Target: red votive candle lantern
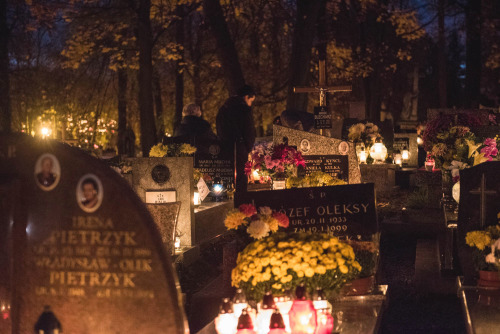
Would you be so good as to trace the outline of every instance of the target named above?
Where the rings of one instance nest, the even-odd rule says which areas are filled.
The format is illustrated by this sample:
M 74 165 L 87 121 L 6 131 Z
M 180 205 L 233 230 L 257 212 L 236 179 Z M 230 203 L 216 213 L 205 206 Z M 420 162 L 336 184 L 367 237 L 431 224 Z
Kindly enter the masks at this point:
M 304 284 L 302 283 L 297 287 L 296 292 L 296 298 L 293 303 L 292 307 L 289 313 L 290 322 L 290 326 L 293 334 L 314 334 L 316 329 L 317 323 L 316 311 L 312 301 L 307 299 Z
M 256 334 L 256 333 L 253 329 L 253 325 L 251 317 L 248 313 L 246 309 L 244 309 L 238 320 L 237 330 L 236 334 Z
M 429 154 L 425 162 L 425 167 L 426 171 L 432 172 L 435 166 L 435 162 Z
M 334 328 L 334 320 L 330 310 L 328 309 L 320 309 L 322 310 L 317 310 L 317 326 L 315 334 L 331 334 Z
M 275 309 L 275 310 L 271 317 L 270 321 L 269 330 L 268 334 L 287 334 L 286 329 L 286 327 L 283 318 L 278 309 Z

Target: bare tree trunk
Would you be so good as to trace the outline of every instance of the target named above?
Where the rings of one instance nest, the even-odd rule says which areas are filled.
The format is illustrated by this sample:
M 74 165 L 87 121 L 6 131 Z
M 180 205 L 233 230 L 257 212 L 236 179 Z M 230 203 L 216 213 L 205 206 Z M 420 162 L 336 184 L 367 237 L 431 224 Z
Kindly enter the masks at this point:
M 473 108 L 477 108 L 479 105 L 481 73 L 481 0 L 468 0 L 466 7 L 466 69 L 465 92 L 466 98 L 465 103 L 466 107 Z
M 7 0 L 0 0 L 0 132 L 11 132 L 11 117 L 12 119 L 11 111 L 10 98 L 9 67 L 8 46 L 9 36 L 9 32 L 7 24 Z
M 192 79 L 193 88 L 194 92 L 194 103 L 200 106 L 203 111 L 202 100 L 203 102 L 203 95 L 201 83 L 201 75 L 200 64 L 202 56 L 201 53 L 201 39 L 199 35 L 200 31 L 200 26 L 198 22 L 201 20 L 200 16 L 197 11 L 196 13 L 192 13 L 189 17 L 189 32 L 185 35 L 186 39 L 186 47 L 189 51 L 190 56 L 193 70 L 191 79 Z
M 120 68 L 118 71 L 118 146 L 118 154 L 121 155 L 126 154 L 125 149 L 125 138 L 127 126 L 127 103 L 126 99 L 127 87 L 127 79 L 128 81 L 126 69 Z
M 161 84 L 158 73 L 155 73 L 153 77 L 154 97 L 154 102 L 156 114 L 157 126 L 158 126 L 157 137 L 160 141 L 164 136 L 165 132 L 165 126 L 163 118 L 163 110 L 162 95 Z
M 438 42 L 439 46 L 438 51 L 438 82 L 439 102 L 440 108 L 447 108 L 447 69 L 446 71 L 447 63 L 446 51 L 447 49 L 446 45 L 445 32 L 445 0 L 439 0 L 438 7 Z
M 180 52 L 180 58 L 176 64 L 175 91 L 175 103 L 174 126 L 174 130 L 178 127 L 181 122 L 182 118 L 182 111 L 184 106 L 183 102 L 184 94 L 184 77 L 183 73 L 184 53 L 184 48 Z M 185 38 L 184 33 L 184 7 L 180 6 L 177 8 L 179 19 L 176 25 L 176 41 L 178 45 L 184 46 L 184 42 Z
M 289 79 L 288 94 L 286 108 L 290 109 L 307 110 L 307 104 L 308 98 L 307 94 L 295 94 L 292 89 L 296 86 L 304 86 L 309 84 L 309 74 L 311 54 L 315 32 L 315 28 L 322 2 L 321 0 L 297 0 L 297 20 L 294 31 L 292 51 L 289 68 L 290 75 Z
M 235 46 L 230 34 L 219 0 L 204 0 L 203 4 L 205 15 L 211 27 L 213 33 L 216 40 L 218 57 L 222 64 L 227 87 L 229 95 L 235 95 L 238 89 L 244 85 L 245 81 Z
M 140 0 L 138 12 L 138 39 L 139 53 L 139 71 L 138 75 L 139 93 L 140 124 L 141 136 L 141 147 L 143 156 L 147 157 L 152 146 L 156 144 L 156 131 L 153 104 L 152 87 L 152 78 L 153 74 L 152 59 L 152 35 L 150 19 L 151 0 Z

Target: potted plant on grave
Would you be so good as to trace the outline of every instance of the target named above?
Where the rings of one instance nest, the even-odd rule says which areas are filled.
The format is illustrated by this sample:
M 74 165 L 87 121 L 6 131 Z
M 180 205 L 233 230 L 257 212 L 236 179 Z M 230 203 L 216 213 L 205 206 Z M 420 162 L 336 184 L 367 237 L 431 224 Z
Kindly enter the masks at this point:
M 247 298 L 256 301 L 260 301 L 266 292 L 270 292 L 275 296 L 284 295 L 287 290 L 294 290 L 299 284 L 303 283 L 311 295 L 318 288 L 329 294 L 337 292 L 348 282 L 354 279 L 362 269 L 360 264 L 356 261 L 354 252 L 352 247 L 346 243 L 342 242 L 336 237 L 325 234 L 294 233 L 290 234 L 278 232 L 250 243 L 238 256 L 236 267 L 232 271 L 232 286 L 243 289 Z
M 500 287 L 500 224 L 492 226 L 488 226 L 485 230 L 479 230 L 471 231 L 466 234 L 466 244 L 472 248 L 472 255 L 475 268 L 479 274 L 478 286 Z
M 305 161 L 302 156 L 301 152 L 297 151 L 294 147 L 284 144 L 263 143 L 256 146 L 250 155 L 250 159 L 245 166 L 245 172 L 247 176 L 252 175 L 255 180 L 254 174 L 258 174 L 258 181 L 262 183 L 267 182 L 268 179 L 272 182 L 280 181 L 284 181 L 288 178 L 297 173 L 296 171 L 299 166 L 305 167 Z
M 356 260 L 361 266 L 361 270 L 356 279 L 349 283 L 344 287 L 343 292 L 346 295 L 364 295 L 370 293 L 373 289 L 375 282 L 375 277 L 379 256 L 379 235 L 377 234 L 373 236 L 372 241 L 364 241 L 350 240 L 347 242 L 354 250 Z

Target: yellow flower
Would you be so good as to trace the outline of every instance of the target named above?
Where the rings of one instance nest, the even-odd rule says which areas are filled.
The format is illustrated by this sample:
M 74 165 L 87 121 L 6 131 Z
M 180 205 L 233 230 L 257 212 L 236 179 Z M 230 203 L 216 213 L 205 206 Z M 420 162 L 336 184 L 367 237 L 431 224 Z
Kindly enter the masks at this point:
M 487 245 L 488 247 L 491 243 L 491 239 L 490 235 L 486 232 L 482 231 L 471 231 L 466 234 L 466 242 L 469 246 L 478 248 L 480 250 L 484 250 Z
M 247 217 L 246 216 L 238 210 L 234 209 L 229 213 L 224 222 L 225 226 L 229 229 L 236 229 L 241 225 L 248 223 L 243 219 Z
M 272 285 L 272 288 L 277 289 L 275 290 L 279 290 L 282 289 L 282 285 L 278 283 L 276 283 Z
M 183 154 L 189 155 L 193 155 L 197 150 L 196 147 L 190 145 L 190 144 L 185 143 L 180 146 L 180 152 Z
M 310 277 L 314 276 L 314 272 L 315 273 L 313 269 L 311 268 L 307 268 L 305 271 L 305 275 L 306 277 Z
M 168 146 L 160 143 L 158 144 L 153 146 L 150 151 L 149 156 L 152 157 L 163 157 L 167 154 Z
M 342 272 L 340 273 L 347 274 L 349 270 L 347 266 L 343 265 L 341 265 L 340 264 L 339 269 Z
M 321 275 L 326 273 L 326 267 L 322 265 L 318 266 L 316 268 L 316 273 L 320 274 Z

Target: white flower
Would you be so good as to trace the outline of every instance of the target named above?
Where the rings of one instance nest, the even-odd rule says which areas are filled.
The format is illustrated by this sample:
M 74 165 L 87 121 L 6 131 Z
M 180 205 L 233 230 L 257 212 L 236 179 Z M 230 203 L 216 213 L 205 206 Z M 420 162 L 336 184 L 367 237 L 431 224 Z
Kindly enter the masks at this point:
M 272 211 L 270 207 L 266 206 L 264 207 L 260 207 L 259 210 L 260 214 L 263 215 L 268 215 L 266 216 L 272 215 Z
M 268 224 L 260 220 L 255 220 L 250 223 L 250 224 L 247 229 L 247 233 L 253 238 L 256 239 L 260 239 L 269 235 L 270 229 Z
M 466 163 L 455 160 L 454 159 L 451 163 L 451 165 L 446 169 L 451 170 L 451 174 L 453 178 L 459 176 L 459 171 L 469 167 Z
M 487 255 L 485 259 L 487 263 L 494 263 L 492 264 L 496 263 L 496 259 L 494 255 L 494 254 L 491 253 Z

